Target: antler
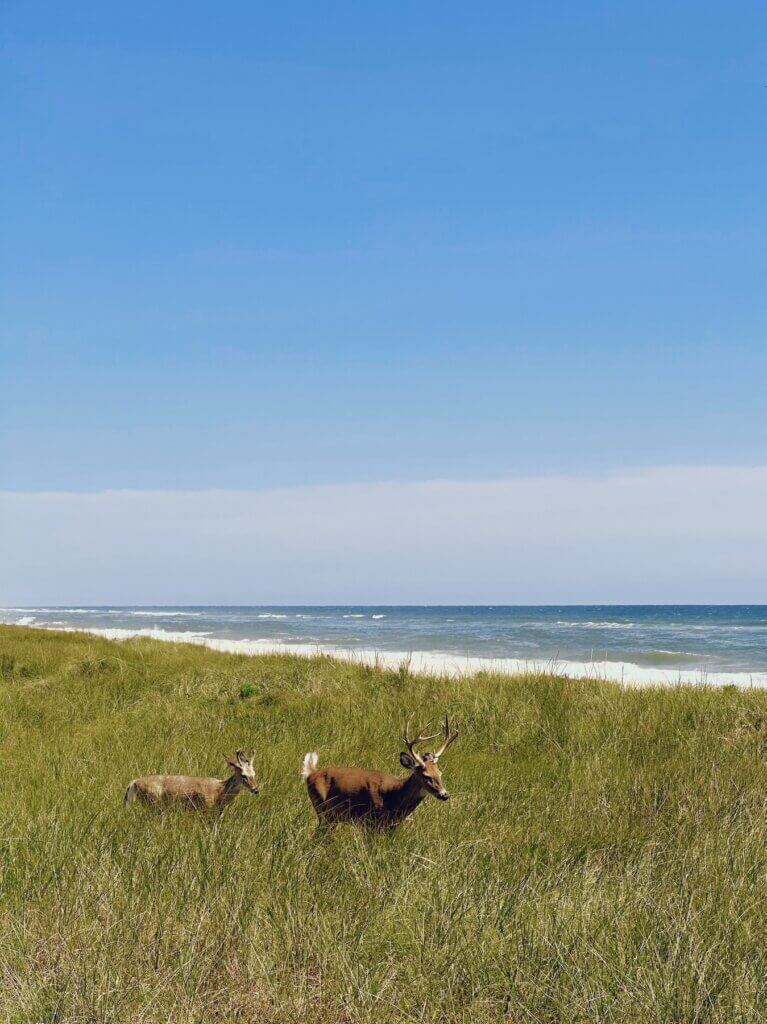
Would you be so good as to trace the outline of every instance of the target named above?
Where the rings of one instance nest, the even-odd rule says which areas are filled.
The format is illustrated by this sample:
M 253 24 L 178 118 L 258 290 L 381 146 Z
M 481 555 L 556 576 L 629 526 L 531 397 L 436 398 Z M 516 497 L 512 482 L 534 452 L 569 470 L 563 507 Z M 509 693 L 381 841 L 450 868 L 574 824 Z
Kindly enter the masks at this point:
M 425 762 L 421 756 L 413 749 L 416 745 L 436 737 L 439 733 L 431 735 L 425 735 L 421 734 L 415 739 L 408 739 L 408 734 L 410 731 L 411 716 L 408 720 L 406 728 L 406 732 L 403 741 L 410 753 L 417 763 L 423 766 Z
M 448 715 L 446 714 L 443 728 L 445 737 L 445 741 L 439 750 L 433 755 L 433 758 L 436 762 L 439 758 L 448 748 L 452 744 L 459 734 L 457 733 L 451 733 Z

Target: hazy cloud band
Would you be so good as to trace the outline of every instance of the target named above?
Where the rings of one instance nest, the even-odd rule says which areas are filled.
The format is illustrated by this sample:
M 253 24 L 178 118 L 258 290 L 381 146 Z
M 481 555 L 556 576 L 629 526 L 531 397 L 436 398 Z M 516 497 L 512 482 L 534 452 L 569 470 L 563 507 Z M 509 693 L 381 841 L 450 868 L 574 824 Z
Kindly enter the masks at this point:
M 482 482 L 398 482 L 247 491 L 110 491 L 94 493 L 0 493 L 2 523 L 0 599 L 1 604 L 70 603 L 112 604 L 169 603 L 520 603 L 767 602 L 767 467 L 684 467 L 649 469 L 597 477 L 569 476 L 530 477 Z

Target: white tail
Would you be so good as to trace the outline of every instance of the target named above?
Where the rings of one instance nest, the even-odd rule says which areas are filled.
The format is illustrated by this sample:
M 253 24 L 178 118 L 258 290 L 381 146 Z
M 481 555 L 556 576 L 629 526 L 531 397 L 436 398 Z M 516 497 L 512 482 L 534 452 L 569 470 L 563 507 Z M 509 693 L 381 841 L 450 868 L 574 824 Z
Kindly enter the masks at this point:
M 311 773 L 317 770 L 318 764 L 318 752 L 311 752 L 306 754 L 304 758 L 301 772 L 302 778 L 307 779 Z
M 125 793 L 124 798 L 124 803 L 127 804 L 131 803 L 137 799 L 137 792 L 136 779 L 129 784 L 129 785 Z

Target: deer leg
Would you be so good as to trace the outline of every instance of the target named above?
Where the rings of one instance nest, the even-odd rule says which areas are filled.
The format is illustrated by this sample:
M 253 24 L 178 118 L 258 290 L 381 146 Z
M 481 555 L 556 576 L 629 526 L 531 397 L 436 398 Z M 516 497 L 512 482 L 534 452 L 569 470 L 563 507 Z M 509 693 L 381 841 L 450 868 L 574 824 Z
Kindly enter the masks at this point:
M 324 843 L 330 836 L 336 823 L 321 816 L 318 820 L 313 837 L 313 841 L 317 843 Z

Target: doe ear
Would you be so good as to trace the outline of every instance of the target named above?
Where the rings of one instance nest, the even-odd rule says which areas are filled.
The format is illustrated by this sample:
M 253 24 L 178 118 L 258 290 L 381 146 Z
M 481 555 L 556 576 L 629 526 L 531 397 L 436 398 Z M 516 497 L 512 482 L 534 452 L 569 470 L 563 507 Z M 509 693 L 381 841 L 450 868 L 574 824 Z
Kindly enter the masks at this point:
M 240 769 L 240 766 L 238 762 L 233 760 L 229 756 L 224 755 L 224 759 L 229 767 L 236 771 Z
M 418 763 L 413 756 L 408 753 L 402 752 L 400 754 L 400 762 L 403 767 L 414 772 L 419 767 Z

